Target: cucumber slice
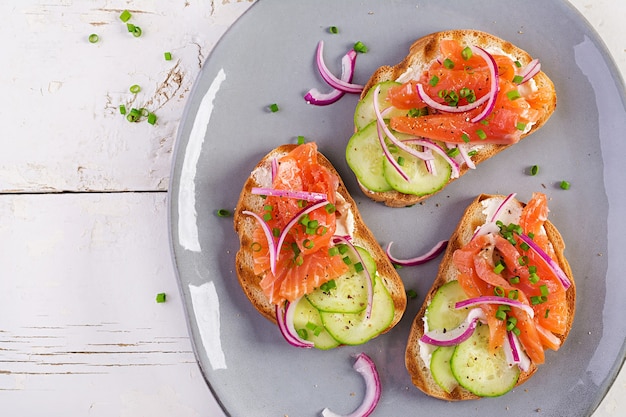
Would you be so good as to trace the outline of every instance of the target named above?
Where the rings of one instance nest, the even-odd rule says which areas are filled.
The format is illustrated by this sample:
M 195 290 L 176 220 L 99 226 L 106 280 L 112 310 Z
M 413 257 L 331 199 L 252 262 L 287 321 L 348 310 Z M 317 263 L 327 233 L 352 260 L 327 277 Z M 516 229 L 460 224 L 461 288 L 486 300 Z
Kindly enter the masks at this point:
M 450 166 L 446 160 L 438 154 L 434 153 L 434 165 L 436 170 L 436 174 L 429 173 L 423 160 L 413 156 L 402 150 L 398 149 L 398 152 L 393 155 L 397 158 L 402 157 L 404 161 L 401 167 L 403 171 L 408 175 L 410 181 L 406 181 L 386 158 L 383 159 L 383 170 L 386 182 L 394 189 L 404 194 L 409 194 L 421 196 L 431 194 L 443 188 L 448 182 L 452 171 Z
M 446 329 L 453 329 L 459 326 L 465 319 L 468 313 L 468 309 L 454 309 L 457 302 L 468 298 L 458 281 L 454 280 L 445 284 L 438 289 L 427 308 L 425 315 L 429 330 Z
M 313 342 L 316 348 L 324 350 L 330 349 L 339 345 L 339 342 L 335 339 L 325 330 L 319 311 L 303 296 L 295 307 L 294 316 L 294 327 L 301 337 L 305 335 L 304 339 Z
M 340 313 L 357 313 L 363 311 L 367 305 L 367 278 L 366 274 L 356 271 L 352 266 L 349 272 L 335 279 L 335 288 L 324 290 L 319 288 L 305 296 L 311 304 L 320 311 Z M 363 267 L 367 269 L 371 276 L 374 276 L 376 269 L 376 264 L 374 260 L 368 252 L 360 247 L 356 247 L 364 263 Z M 352 262 L 351 265 L 355 265 L 358 261 L 357 257 L 353 255 L 349 255 Z
M 430 370 L 434 380 L 438 385 L 448 393 L 452 392 L 459 384 L 452 372 L 450 365 L 451 358 L 455 350 L 454 345 L 449 347 L 439 347 L 432 353 L 430 365 Z
M 350 139 L 347 145 L 346 152 L 346 160 L 349 166 L 354 173 L 361 184 L 368 189 L 375 192 L 381 192 L 393 190 L 384 177 L 383 166 L 383 161 L 385 157 L 379 143 L 375 121 L 356 132 Z
M 333 338 L 346 345 L 358 345 L 366 342 L 388 328 L 394 317 L 395 309 L 393 301 L 382 280 L 376 275 L 374 279 L 374 289 L 372 313 L 370 319 L 365 320 L 365 311 L 356 314 L 320 312 L 323 324 Z
M 505 394 L 515 386 L 518 380 L 520 371 L 517 366 L 509 366 L 506 360 L 503 349 L 498 349 L 495 354 L 490 354 L 488 349 L 489 339 L 489 326 L 479 324 L 471 337 L 457 346 L 450 360 L 450 365 L 452 373 L 461 386 L 476 395 L 482 397 L 493 397 Z
M 368 92 L 364 98 L 359 101 L 355 109 L 354 122 L 356 129 L 360 130 L 368 125 L 376 119 L 373 105 L 375 85 Z M 380 87 L 380 92 L 377 98 L 380 110 L 390 107 L 390 103 L 386 99 L 388 90 L 392 87 L 400 85 L 402 84 L 394 81 L 386 81 L 378 84 Z M 394 116 L 400 116 L 408 114 L 406 110 L 394 109 L 389 111 L 385 116 L 387 118 Z

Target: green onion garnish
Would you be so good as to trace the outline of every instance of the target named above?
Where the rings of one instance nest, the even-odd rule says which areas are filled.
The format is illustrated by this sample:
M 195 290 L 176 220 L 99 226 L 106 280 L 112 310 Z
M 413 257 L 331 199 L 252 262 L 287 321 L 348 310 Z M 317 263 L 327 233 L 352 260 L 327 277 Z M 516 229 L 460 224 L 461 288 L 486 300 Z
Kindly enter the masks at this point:
M 494 268 L 493 271 L 494 273 L 499 274 L 505 269 L 505 267 L 502 263 L 498 263 Z
M 513 317 L 509 317 L 507 320 L 507 329 L 508 331 L 512 331 L 515 327 L 517 323 L 517 318 Z
M 314 243 L 313 241 L 309 239 L 305 239 L 303 242 L 303 247 L 307 249 L 312 249 L 314 245 Z
M 141 91 L 141 87 L 139 85 L 135 84 L 136 85 L 132 85 L 129 89 L 131 93 L 135 94 Z
M 544 318 L 548 318 L 550 310 L 551 309 L 546 309 L 544 316 Z
M 404 166 L 405 159 L 401 156 L 400 155 L 397 159 L 397 161 L 398 165 L 403 166 Z
M 119 106 L 119 108 L 120 114 L 125 115 L 126 113 L 126 109 L 125 104 L 124 106 L 123 104 Z
M 494 295 L 501 297 L 504 297 L 505 293 L 503 288 L 499 286 L 496 286 L 494 289 Z
M 434 76 L 430 79 L 429 84 L 433 87 L 434 87 L 438 84 L 439 80 L 439 77 L 435 75 L 432 75 Z
M 170 52 L 164 52 L 164 58 L 166 61 L 170 61 L 172 58 L 172 56 Z
M 130 18 L 131 17 L 131 13 L 127 10 L 125 10 L 120 14 L 119 18 L 124 22 L 127 22 Z
M 415 290 L 411 289 L 409 289 L 406 293 L 408 297 L 412 299 L 416 298 L 418 294 L 417 293 Z
M 513 78 L 513 83 L 517 84 L 521 84 L 522 80 L 523 82 L 523 77 L 519 75 L 515 75 Z
M 355 265 L 354 263 L 355 271 L 358 273 L 363 271 L 364 269 L 364 267 L 362 263 L 361 262 L 357 262 Z
M 453 69 L 455 64 L 454 63 L 451 59 L 447 58 L 443 61 L 443 64 L 446 69 Z
M 514 276 L 508 279 L 511 284 L 519 284 L 520 280 L 520 277 L 518 276 Z
M 339 31 L 337 27 L 335 26 L 330 26 L 328 30 L 329 30 L 329 33 L 333 34 L 337 34 Z
M 217 216 L 220 217 L 229 217 L 231 214 L 230 210 L 226 209 L 218 209 L 216 212 Z
M 134 26 L 132 33 L 134 37 L 140 37 L 142 35 L 142 31 L 140 27 L 136 26 Z
M 567 181 L 564 180 L 560 182 L 560 188 L 564 190 L 568 190 L 570 187 L 570 183 Z
M 518 327 L 514 327 L 512 330 L 513 333 L 517 336 L 519 336 L 521 332 L 519 328 Z
M 152 125 L 154 125 L 156 123 L 157 117 L 154 113 L 148 113 L 147 120 L 148 123 Z
M 262 245 L 258 242 L 253 242 L 250 247 L 253 252 L 258 252 L 262 249 Z
M 329 256 L 334 256 L 339 254 L 339 249 L 335 246 L 328 248 L 328 252 Z
M 525 251 L 529 250 L 530 248 L 530 247 L 527 243 L 523 242 L 520 244 L 520 248 Z
M 410 117 L 417 117 L 424 116 L 429 114 L 428 107 L 423 107 L 421 108 L 413 108 L 408 111 L 407 114 Z
M 539 277 L 536 273 L 533 273 L 529 274 L 529 281 L 534 284 L 535 284 L 539 281 Z
M 330 203 L 329 203 L 325 205 L 325 211 L 329 214 L 330 214 L 334 213 L 336 209 L 334 204 Z
M 513 63 L 517 66 L 515 67 L 521 68 L 522 66 L 521 62 L 518 60 L 517 60 Z
M 513 101 L 522 97 L 518 90 L 514 89 L 516 90 L 511 90 L 506 93 L 507 96 L 509 100 Z
M 156 302 L 159 303 L 164 303 L 166 300 L 166 294 L 164 293 L 158 293 L 156 296 Z
M 517 300 L 519 297 L 519 290 L 515 289 L 517 290 L 510 290 L 508 294 L 508 298 L 513 300 Z
M 279 228 L 275 227 L 272 230 L 272 235 L 275 237 L 280 237 L 281 233 L 281 230 Z
M 540 286 L 540 290 L 542 295 L 543 296 L 547 297 L 549 294 L 549 290 L 546 284 Z
M 348 246 L 345 244 L 339 244 L 338 247 L 339 253 L 343 255 L 344 254 L 349 250 Z
M 349 256 L 346 256 L 342 258 L 343 262 L 347 265 L 351 265 L 352 263 L 352 261 Z
M 127 30 L 129 33 L 133 33 L 135 30 L 135 25 L 131 23 L 127 23 Z
M 320 288 L 322 291 L 327 292 L 331 290 L 336 288 L 336 282 L 333 280 L 329 280 L 321 285 Z
M 485 140 L 487 137 L 486 133 L 481 129 L 477 129 L 475 133 L 476 133 L 478 137 L 482 140 Z
M 300 145 L 304 144 L 305 142 L 305 137 L 301 135 L 300 134 L 297 138 L 297 144 Z
M 278 105 L 275 103 L 269 105 L 269 110 L 274 113 L 275 111 L 276 113 L 279 109 Z
M 460 151 L 458 147 L 453 147 L 455 148 L 451 148 L 446 151 L 447 155 L 453 158 L 459 155 L 460 153 Z
M 272 220 L 272 214 L 270 213 L 266 213 L 263 215 L 263 219 L 266 221 L 268 221 Z
M 472 56 L 473 54 L 471 48 L 468 46 L 463 49 L 461 53 L 464 60 L 469 60 Z
M 470 140 L 469 136 L 465 133 L 462 134 L 462 139 L 465 143 L 469 143 L 470 141 Z
M 308 333 L 306 329 L 302 328 L 298 329 L 296 329 L 296 332 L 300 338 L 304 340 L 308 340 Z
M 354 50 L 357 52 L 361 53 L 365 53 L 369 50 L 368 49 L 361 41 L 357 41 L 354 45 Z
M 97 43 L 99 41 L 99 37 L 98 35 L 94 33 L 89 35 L 88 39 L 90 43 Z

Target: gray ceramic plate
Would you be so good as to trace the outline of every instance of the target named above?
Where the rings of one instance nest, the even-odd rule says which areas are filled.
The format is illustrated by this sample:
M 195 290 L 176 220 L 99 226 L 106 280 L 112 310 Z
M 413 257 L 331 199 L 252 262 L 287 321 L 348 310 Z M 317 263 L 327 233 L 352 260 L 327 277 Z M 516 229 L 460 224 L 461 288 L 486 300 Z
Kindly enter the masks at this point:
M 179 131 L 171 185 L 171 236 L 174 258 L 199 363 L 210 386 L 227 414 L 234 416 L 315 416 L 326 406 L 343 414 L 353 410 L 363 397 L 362 379 L 352 368 L 351 354 L 363 350 L 373 358 L 381 375 L 383 395 L 374 415 L 485 416 L 589 416 L 597 406 L 623 363 L 626 321 L 622 318 L 626 288 L 622 267 L 626 237 L 626 176 L 623 169 L 623 138 L 626 127 L 624 86 L 601 40 L 573 7 L 563 1 L 380 1 L 295 1 L 261 0 L 237 21 L 213 50 L 197 81 Z M 315 141 L 337 168 L 356 199 L 367 223 L 383 245 L 393 240 L 399 256 L 416 255 L 449 236 L 466 205 L 479 193 L 516 193 L 526 201 L 534 190 L 545 192 L 550 198 L 551 218 L 567 241 L 567 253 L 577 280 L 578 296 L 576 319 L 568 340 L 558 353 L 548 352 L 546 363 L 529 382 L 500 398 L 450 404 L 425 396 L 412 385 L 404 366 L 404 352 L 409 326 L 434 278 L 437 262 L 400 271 L 407 288 L 416 290 L 420 297 L 411 300 L 402 322 L 389 333 L 363 346 L 341 348 L 326 352 L 293 348 L 284 342 L 277 328 L 254 311 L 238 285 L 233 262 L 238 243 L 230 218 L 216 217 L 215 210 L 235 207 L 241 186 L 254 164 L 272 148 L 282 143 L 293 143 L 299 135 Z M 513 42 L 541 59 L 544 71 L 555 81 L 559 102 L 556 113 L 541 131 L 487 162 L 423 204 L 403 209 L 386 208 L 363 197 L 344 159 L 344 148 L 353 128 L 352 117 L 357 98 L 351 95 L 328 107 L 315 107 L 304 102 L 303 95 L 310 87 L 325 88 L 314 66 L 314 52 L 319 39 L 326 41 L 325 56 L 332 70 L 338 71 L 340 58 L 357 39 L 369 46 L 369 52 L 358 56 L 355 82 L 363 83 L 378 65 L 399 62 L 413 40 L 432 32 L 451 28 L 472 28 L 487 31 Z M 536 163 L 540 174 L 531 177 L 526 170 Z M 557 186 L 562 179 L 572 183 L 567 192 Z M 271 114 L 266 106 L 276 102 L 281 110 Z M 338 26 L 339 34 L 328 34 L 327 27 Z

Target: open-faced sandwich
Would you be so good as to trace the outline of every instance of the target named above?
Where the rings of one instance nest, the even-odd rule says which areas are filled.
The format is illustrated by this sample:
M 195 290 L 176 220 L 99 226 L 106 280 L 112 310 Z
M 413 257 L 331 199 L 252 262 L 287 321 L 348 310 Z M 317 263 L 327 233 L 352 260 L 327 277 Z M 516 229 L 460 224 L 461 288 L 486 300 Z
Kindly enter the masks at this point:
M 502 395 L 529 379 L 544 361 L 546 349 L 558 350 L 568 335 L 574 318 L 576 293 L 572 272 L 563 252 L 565 246 L 559 231 L 548 219 L 547 197 L 541 193 L 535 193 L 527 204 L 520 203 L 514 196 L 480 195 L 467 208 L 448 244 L 434 282 L 412 325 L 405 355 L 406 366 L 414 384 L 427 395 L 446 400 L 463 400 Z
M 363 191 L 368 197 L 394 207 L 412 205 L 432 195 L 479 164 L 539 129 L 555 111 L 556 93 L 553 83 L 541 69 L 539 61 L 511 43 L 490 34 L 474 30 L 451 30 L 431 34 L 414 42 L 404 60 L 394 66 L 381 66 L 371 77 L 364 88 L 354 116 L 355 131 L 346 148 L 347 163 L 355 174 Z
M 295 145 L 282 145 L 272 150 L 257 164 L 244 184 L 234 215 L 234 226 L 240 240 L 240 248 L 236 256 L 236 272 L 241 286 L 249 300 L 262 315 L 277 323 L 287 341 L 296 346 L 327 349 L 342 345 L 361 344 L 389 330 L 398 323 L 406 308 L 406 295 L 401 279 L 370 231 L 364 223 L 355 203 L 333 166 L 318 150 L 314 142 Z

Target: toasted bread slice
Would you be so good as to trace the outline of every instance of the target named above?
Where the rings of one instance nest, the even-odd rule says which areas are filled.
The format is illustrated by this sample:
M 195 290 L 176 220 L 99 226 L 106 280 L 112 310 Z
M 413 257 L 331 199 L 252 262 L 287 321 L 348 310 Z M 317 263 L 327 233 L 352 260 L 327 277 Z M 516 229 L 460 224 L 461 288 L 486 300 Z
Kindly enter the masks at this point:
M 376 70 L 365 85 L 360 98 L 364 98 L 368 91 L 380 82 L 393 80 L 403 82 L 418 78 L 433 62 L 439 58 L 441 41 L 447 39 L 456 40 L 463 45 L 472 45 L 480 47 L 491 53 L 504 54 L 515 58 L 523 67 L 534 59 L 525 51 L 509 42 L 487 33 L 475 30 L 450 30 L 430 34 L 417 40 L 411 45 L 408 55 L 400 62 L 393 66 L 382 66 Z M 535 132 L 543 126 L 555 110 L 557 101 L 556 91 L 553 82 L 542 70 L 533 78 L 538 89 L 546 90 L 551 99 L 543 109 L 541 116 L 537 122 L 526 132 L 522 134 L 523 138 Z M 406 194 L 396 191 L 374 192 L 361 185 L 363 192 L 371 199 L 382 202 L 391 207 L 402 207 L 414 204 L 431 196 L 436 193 L 421 196 Z M 491 144 L 485 143 L 472 158 L 475 166 L 492 157 L 512 145 Z M 458 178 L 462 177 L 469 169 L 466 164 L 462 164 Z M 456 179 L 449 180 L 448 184 Z
M 446 283 L 457 279 L 459 272 L 453 262 L 452 256 L 456 250 L 465 246 L 471 239 L 477 228 L 485 223 L 486 217 L 484 210 L 483 201 L 492 198 L 504 199 L 505 196 L 481 194 L 467 208 L 450 239 L 439 268 L 438 273 L 429 291 L 421 308 L 413 321 L 408 340 L 405 356 L 406 367 L 415 386 L 430 396 L 449 401 L 476 399 L 480 398 L 459 386 L 449 393 L 442 389 L 433 378 L 428 365 L 423 361 L 419 339 L 424 335 L 424 317 L 427 308 L 438 289 Z M 564 255 L 565 244 L 558 230 L 550 221 L 546 221 L 544 227 L 556 253 L 556 260 L 561 268 L 570 279 L 571 285 L 566 292 L 567 308 L 568 314 L 566 330 L 564 334 L 557 335 L 563 344 L 568 335 L 574 319 L 576 290 L 572 272 L 569 264 Z M 532 362 L 528 371 L 521 372 L 517 385 L 521 384 L 528 380 L 537 370 L 537 365 Z M 517 205 L 524 206 L 519 201 L 513 200 Z
M 261 289 L 259 283 L 263 277 L 254 273 L 252 252 L 253 232 L 257 225 L 255 218 L 241 213 L 245 210 L 259 212 L 263 209 L 264 201 L 262 197 L 251 193 L 253 187 L 268 187 L 270 182 L 271 162 L 273 158 L 279 158 L 288 153 L 298 145 L 285 144 L 278 147 L 269 152 L 256 166 L 244 184 L 234 215 L 234 228 L 240 239 L 240 248 L 236 255 L 236 270 L 239 282 L 245 294 L 253 305 L 263 316 L 276 323 L 275 307 L 268 299 Z M 377 272 L 392 297 L 395 309 L 394 318 L 385 332 L 389 330 L 399 322 L 406 308 L 406 296 L 403 283 L 395 269 L 369 229 L 364 222 L 358 210 L 357 206 L 334 167 L 328 159 L 318 152 L 318 162 L 330 170 L 338 181 L 338 188 L 337 192 L 345 201 L 345 205 L 351 212 L 354 223 L 354 231 L 352 237 L 352 243 L 365 249 L 371 254 L 377 265 Z M 340 217 L 348 215 L 344 209 L 338 209 L 336 214 Z

